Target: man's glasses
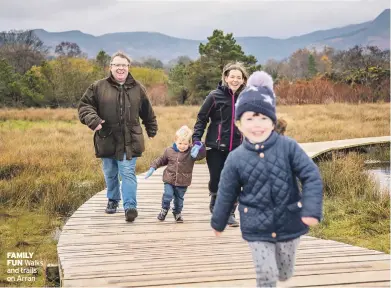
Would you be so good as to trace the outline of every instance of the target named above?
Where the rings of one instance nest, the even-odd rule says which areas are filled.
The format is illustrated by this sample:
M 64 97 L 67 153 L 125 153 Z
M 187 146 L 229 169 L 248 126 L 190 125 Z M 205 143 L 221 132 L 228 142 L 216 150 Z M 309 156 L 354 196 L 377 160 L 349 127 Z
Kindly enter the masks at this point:
M 122 68 L 126 68 L 130 65 L 126 64 L 120 64 L 112 63 L 111 65 L 117 68 L 121 67 Z

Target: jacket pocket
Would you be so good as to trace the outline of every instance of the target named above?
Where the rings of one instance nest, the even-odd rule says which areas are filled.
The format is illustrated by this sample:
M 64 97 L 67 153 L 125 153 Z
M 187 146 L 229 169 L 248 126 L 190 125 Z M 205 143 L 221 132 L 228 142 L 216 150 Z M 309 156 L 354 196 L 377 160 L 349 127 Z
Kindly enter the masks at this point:
M 142 127 L 139 125 L 135 126 L 131 126 L 130 129 L 132 142 L 131 140 L 131 147 L 133 152 L 137 154 L 139 154 L 145 151 L 144 136 L 142 131 Z
M 292 232 L 296 232 L 306 227 L 306 225 L 302 222 L 301 217 L 302 204 L 300 200 L 291 204 L 287 205 L 286 214 L 286 226 L 285 226 L 288 230 Z
M 240 215 L 240 225 L 242 232 L 247 233 L 256 233 L 263 229 L 265 225 L 264 224 L 266 223 L 261 223 L 259 215 L 260 214 L 257 208 L 252 207 L 248 207 L 241 204 L 239 204 L 239 208 L 238 208 Z
M 185 186 L 189 186 L 191 184 L 192 178 L 192 174 L 190 173 L 182 173 L 183 179 L 183 183 Z
M 287 210 L 291 212 L 292 213 L 297 213 L 301 211 L 301 209 L 302 205 L 300 201 L 287 205 Z
M 114 137 L 112 129 L 108 128 L 103 128 L 95 132 L 94 137 L 94 145 L 96 157 L 102 158 L 111 157 L 115 155 L 116 150 L 116 146 Z
M 224 123 L 220 122 L 217 127 L 217 139 L 216 137 L 217 148 L 222 151 L 223 151 L 227 150 L 226 139 L 223 140 L 223 124 Z

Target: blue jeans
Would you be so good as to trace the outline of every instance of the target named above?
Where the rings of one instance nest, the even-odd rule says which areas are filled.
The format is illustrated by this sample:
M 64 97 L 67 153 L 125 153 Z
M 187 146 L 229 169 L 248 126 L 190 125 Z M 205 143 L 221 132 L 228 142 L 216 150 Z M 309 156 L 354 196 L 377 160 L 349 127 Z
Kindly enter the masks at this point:
M 121 185 L 122 196 L 123 202 L 123 206 L 125 210 L 129 208 L 137 208 L 137 198 L 136 200 L 137 192 L 137 179 L 135 174 L 135 170 L 137 157 L 134 157 L 130 160 L 126 160 L 126 153 L 123 160 L 119 161 L 115 159 L 109 158 L 102 158 L 103 166 L 103 171 L 107 188 L 107 198 L 113 200 L 120 201 L 121 199 L 120 189 L 119 174 L 122 180 Z
M 184 187 L 176 186 L 166 183 L 164 183 L 164 191 L 162 199 L 162 208 L 165 209 L 169 210 L 171 201 L 174 197 L 174 204 L 173 213 L 177 214 L 181 213 L 181 212 L 183 208 L 184 196 L 187 189 L 187 187 Z

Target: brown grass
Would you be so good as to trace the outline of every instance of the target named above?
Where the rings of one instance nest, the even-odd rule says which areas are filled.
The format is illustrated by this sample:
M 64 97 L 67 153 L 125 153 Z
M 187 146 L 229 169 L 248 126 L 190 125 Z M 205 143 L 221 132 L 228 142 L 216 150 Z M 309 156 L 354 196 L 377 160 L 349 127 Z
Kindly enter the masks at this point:
M 390 105 L 386 103 L 382 104 L 338 104 L 318 105 L 277 106 L 278 116 L 284 118 L 288 123 L 286 135 L 292 136 L 299 142 L 311 142 L 335 140 L 390 135 Z
M 101 166 L 101 161 L 94 156 L 92 137 L 94 133 L 79 122 L 76 109 L 26 109 L 22 110 L 4 109 L 0 111 L 0 205 L 5 208 L 0 212 L 0 251 L 27 251 L 25 247 L 17 248 L 18 243 L 25 242 L 31 244 L 30 250 L 37 249 L 37 259 L 43 259 L 49 263 L 57 263 L 55 243 L 51 238 L 51 231 L 63 223 L 59 217 L 68 216 L 90 197 L 105 187 Z M 282 106 L 277 107 L 279 117 L 284 118 L 288 123 L 286 134 L 302 142 L 324 141 L 351 138 L 390 135 L 390 110 L 388 104 L 364 104 L 360 105 L 330 104 L 328 105 Z M 180 106 L 176 107 L 155 107 L 159 128 L 158 135 L 152 140 L 146 139 L 146 151 L 137 163 L 137 174 L 147 170 L 152 160 L 161 154 L 166 147 L 172 144 L 175 131 L 184 124 L 193 127 L 199 107 Z M 314 234 L 327 238 L 332 236 L 328 227 L 321 226 Z M 364 235 L 361 242 L 369 247 L 374 247 L 370 242 L 370 238 Z M 39 280 L 31 285 L 42 286 L 44 282 L 41 274 Z M 327 202 L 326 210 L 336 206 L 334 202 Z M 1 258 L 0 270 L 4 267 L 5 257 Z M 349 202 L 344 202 L 344 207 L 353 207 Z M 387 244 L 386 238 L 382 236 L 383 246 Z M 362 201 L 354 207 L 362 207 Z M 360 221 L 354 221 L 355 225 L 359 225 Z M 341 234 L 343 230 L 334 230 Z M 339 235 L 343 241 L 343 235 Z
M 32 109 L 18 110 L 6 109 L 0 111 L 0 131 L 1 135 L 0 150 L 0 203 L 10 206 L 19 206 L 42 209 L 46 211 L 60 213 L 64 215 L 74 210 L 94 193 L 104 188 L 104 183 L 100 159 L 95 158 L 92 142 L 93 132 L 79 122 L 76 109 Z M 278 107 L 278 116 L 284 118 L 288 123 L 286 135 L 293 137 L 299 142 L 308 142 L 388 135 L 390 128 L 389 122 L 390 112 L 387 104 L 367 104 L 363 105 L 329 104 L 330 105 L 284 106 Z M 175 131 L 181 126 L 186 124 L 193 128 L 200 107 L 180 106 L 182 107 L 155 107 L 159 128 L 158 135 L 152 140 L 146 139 L 146 151 L 137 163 L 137 173 L 146 171 L 153 160 L 162 153 L 165 148 L 172 144 Z

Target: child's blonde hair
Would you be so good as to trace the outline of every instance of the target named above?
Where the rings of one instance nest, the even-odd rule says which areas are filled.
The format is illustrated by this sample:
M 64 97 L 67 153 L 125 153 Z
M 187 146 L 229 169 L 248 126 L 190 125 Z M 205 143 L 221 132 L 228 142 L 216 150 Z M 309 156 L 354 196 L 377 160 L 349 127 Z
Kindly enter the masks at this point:
M 193 132 L 188 126 L 184 125 L 178 129 L 175 134 L 176 137 L 174 138 L 177 140 L 185 140 L 189 142 L 190 143 L 192 138 Z

